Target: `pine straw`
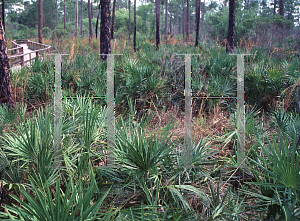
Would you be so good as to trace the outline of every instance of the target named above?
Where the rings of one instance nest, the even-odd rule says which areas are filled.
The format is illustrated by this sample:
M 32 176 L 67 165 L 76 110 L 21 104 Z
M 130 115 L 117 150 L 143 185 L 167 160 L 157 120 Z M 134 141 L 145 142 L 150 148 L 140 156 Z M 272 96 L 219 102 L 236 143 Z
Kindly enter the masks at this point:
M 226 130 L 230 129 L 231 125 L 229 115 L 225 110 L 222 110 L 218 105 L 213 111 L 207 112 L 203 112 L 203 106 L 201 106 L 197 116 L 194 112 L 192 121 L 193 129 L 193 140 L 196 136 L 196 142 L 198 142 L 204 137 L 213 137 L 212 144 L 212 148 L 220 151 L 216 156 L 224 157 L 228 157 L 232 154 L 234 154 L 233 142 L 229 143 L 225 149 L 220 141 L 222 140 L 222 136 Z M 150 123 L 152 128 L 147 128 L 147 133 L 155 133 L 159 128 L 162 129 L 167 125 L 172 118 L 175 125 L 168 133 L 173 134 L 170 141 L 174 141 L 177 139 L 181 142 L 183 141 L 185 136 L 184 121 L 184 113 L 177 107 L 172 107 L 172 108 L 164 112 L 165 111 L 155 108 L 149 112 L 155 115 L 154 116 Z

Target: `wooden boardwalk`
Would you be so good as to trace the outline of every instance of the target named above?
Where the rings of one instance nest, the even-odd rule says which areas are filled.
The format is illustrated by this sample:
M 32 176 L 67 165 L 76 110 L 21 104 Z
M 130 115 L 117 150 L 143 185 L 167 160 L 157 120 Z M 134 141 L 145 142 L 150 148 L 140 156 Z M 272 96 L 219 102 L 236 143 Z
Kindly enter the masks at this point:
M 42 56 L 46 53 L 50 54 L 51 50 L 51 46 L 33 42 L 27 39 L 23 40 L 16 40 L 12 41 L 14 48 L 12 49 L 8 49 L 8 57 L 10 65 L 11 70 L 17 70 L 24 66 L 25 65 L 30 65 L 31 61 L 36 59 L 38 56 Z

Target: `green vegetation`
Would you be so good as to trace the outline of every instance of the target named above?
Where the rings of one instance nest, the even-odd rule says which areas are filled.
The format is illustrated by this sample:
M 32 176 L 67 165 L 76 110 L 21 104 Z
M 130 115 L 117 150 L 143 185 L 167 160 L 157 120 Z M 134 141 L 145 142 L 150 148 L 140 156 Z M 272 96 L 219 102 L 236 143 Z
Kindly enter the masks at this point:
M 116 127 L 115 166 L 106 166 L 106 100 L 90 97 L 104 97 L 106 93 L 106 76 L 107 64 L 99 58 L 98 51 L 94 51 L 85 40 L 73 41 L 61 39 L 62 49 L 71 55 L 63 57 L 62 76 L 62 96 L 83 96 L 83 98 L 63 99 L 62 131 L 63 143 L 62 149 L 63 169 L 54 169 L 54 119 L 53 115 L 54 71 L 54 60 L 37 60 L 30 66 L 12 72 L 12 81 L 15 88 L 22 88 L 17 95 L 19 101 L 13 113 L 5 106 L 0 108 L 1 136 L 0 162 L 4 187 L 7 191 L 6 212 L 1 213 L 1 220 L 189 220 L 261 220 L 265 219 L 296 220 L 300 219 L 299 150 L 295 147 L 300 127 L 300 119 L 297 111 L 295 86 L 298 82 L 299 66 L 297 55 L 291 54 L 289 50 L 268 54 L 268 48 L 255 47 L 247 48 L 252 55 L 245 58 L 246 126 L 246 168 L 241 175 L 236 168 L 236 107 L 234 99 L 193 99 L 193 141 L 192 166 L 185 169 L 183 160 L 184 130 L 183 126 L 184 98 L 184 58 L 175 54 L 192 53 L 201 55 L 192 57 L 192 80 L 193 96 L 236 96 L 236 57 L 227 55 L 224 46 L 202 44 L 199 49 L 189 46 L 181 46 L 181 41 L 177 40 L 158 51 L 148 40 L 139 45 L 137 53 L 133 55 L 130 48 L 121 44 L 122 40 L 116 40 L 112 46 L 114 53 L 124 54 L 115 58 L 115 93 Z M 239 48 L 239 52 L 246 52 L 245 48 Z
M 115 86 L 115 147 L 108 147 L 106 86 L 107 82 L 107 62 L 100 58 L 100 39 L 88 39 L 89 25 L 87 5 L 85 0 L 81 19 L 79 2 L 79 27 L 82 19 L 83 34 L 74 39 L 75 27 L 75 2 L 70 0 L 43 0 L 43 27 L 40 42 L 52 46 L 52 53 L 64 54 L 61 70 L 62 106 L 62 153 L 60 167 L 57 167 L 54 121 L 55 63 L 52 56 L 40 57 L 27 66 L 17 69 L 10 69 L 16 107 L 12 109 L 0 105 L 0 176 L 2 193 L 0 197 L 0 220 L 36 220 L 41 221 L 60 220 L 169 220 L 300 220 L 300 162 L 298 145 L 300 130 L 299 104 L 300 98 L 299 71 L 299 1 L 285 0 L 283 9 L 279 1 L 274 12 L 274 1 L 264 0 L 236 1 L 234 47 L 234 53 L 250 54 L 245 57 L 245 169 L 237 168 L 237 127 L 238 123 L 236 110 L 237 84 L 237 58 L 226 53 L 229 10 L 226 4 L 233 1 L 215 2 L 201 1 L 201 15 L 199 45 L 194 47 L 196 0 L 190 0 L 190 39 L 186 39 L 187 19 L 187 1 L 168 0 L 168 26 L 165 28 L 165 0 L 160 3 L 160 25 L 161 37 L 167 28 L 167 39 L 161 39 L 158 51 L 155 47 L 156 29 L 155 1 L 146 1 L 136 9 L 136 52 L 133 51 L 134 19 L 133 5 L 131 5 L 131 44 L 128 40 L 129 13 L 127 0 L 116 0 L 114 37 L 111 41 L 111 54 L 118 54 L 114 59 Z M 11 39 L 28 39 L 36 41 L 38 21 L 38 0 L 25 4 L 24 11 L 13 8 L 16 4 L 23 5 L 20 0 L 8 0 L 6 4 L 6 35 L 8 48 L 12 48 Z M 191 166 L 186 168 L 184 115 L 185 107 L 185 64 L 183 54 L 192 54 L 192 141 Z M 92 0 L 92 31 L 95 36 L 99 0 Z M 108 152 L 113 154 L 115 161 L 113 165 L 106 163 L 112 160 Z M 66 6 L 66 22 L 64 25 L 64 6 Z M 202 97 L 217 97 L 209 100 Z M 58 8 L 56 21 L 56 2 Z

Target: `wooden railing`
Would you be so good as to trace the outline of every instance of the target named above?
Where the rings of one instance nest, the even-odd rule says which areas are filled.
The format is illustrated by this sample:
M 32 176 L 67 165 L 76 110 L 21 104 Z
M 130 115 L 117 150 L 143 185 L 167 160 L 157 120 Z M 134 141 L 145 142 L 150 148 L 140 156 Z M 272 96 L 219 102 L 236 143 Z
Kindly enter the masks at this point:
M 26 65 L 24 64 L 38 58 L 39 55 L 41 55 L 46 52 L 49 54 L 51 51 L 51 46 L 39 43 L 34 42 L 27 39 L 19 39 L 12 41 L 13 46 L 16 48 L 8 49 L 8 57 L 11 68 L 15 64 L 23 66 Z M 26 44 L 28 45 L 28 49 L 32 50 L 31 52 L 25 53 L 23 47 L 19 45 L 22 44 Z M 25 60 L 23 56 L 29 55 L 29 60 Z M 34 57 L 30 54 L 35 54 L 36 56 Z
M 20 62 L 20 61 L 19 57 L 11 57 L 13 56 L 22 55 L 23 53 L 23 47 L 18 45 L 15 41 L 12 41 L 12 43 L 14 46 L 14 48 L 10 49 L 8 49 L 8 57 L 10 64 L 11 67 L 14 64 L 19 64 Z M 14 59 L 11 59 L 12 58 Z

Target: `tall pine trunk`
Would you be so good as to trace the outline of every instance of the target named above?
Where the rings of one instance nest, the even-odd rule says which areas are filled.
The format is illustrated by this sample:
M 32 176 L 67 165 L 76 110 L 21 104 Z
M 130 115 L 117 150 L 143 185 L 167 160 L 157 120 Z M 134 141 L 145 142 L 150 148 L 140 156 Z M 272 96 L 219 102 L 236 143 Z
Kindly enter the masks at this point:
M 39 43 L 42 43 L 43 39 L 42 41 L 43 37 L 42 35 L 43 21 L 43 0 L 38 0 L 38 39 Z
M 93 35 L 92 31 L 92 27 L 91 12 L 91 5 L 90 0 L 88 0 L 88 12 L 89 26 L 89 43 L 92 48 L 92 39 Z
M 56 28 L 58 25 L 58 5 L 57 0 L 56 1 Z
M 100 53 L 103 54 L 111 54 L 110 34 L 110 30 L 111 10 L 111 1 L 109 0 L 101 0 L 101 13 L 100 36 Z M 106 55 L 101 55 L 102 59 L 104 60 L 108 59 Z
M 173 32 L 172 27 L 172 13 L 170 13 L 170 35 L 172 35 L 172 30 Z
M 190 12 L 189 7 L 190 9 L 189 4 L 189 0 L 187 0 L 187 6 L 186 21 L 186 28 L 187 26 L 186 31 L 186 41 L 189 42 L 189 38 L 190 26 Z
M 112 19 L 111 32 L 111 39 L 114 39 L 114 29 L 115 15 L 116 1 L 117 0 L 114 0 L 113 3 Z
M 97 14 L 96 26 L 95 31 L 96 38 L 97 40 L 98 32 L 98 27 L 100 12 L 100 10 L 101 2 L 98 7 Z
M 66 31 L 66 0 L 64 0 L 64 28 Z
M 3 28 L 5 31 L 5 7 L 4 2 L 6 1 L 2 0 L 2 16 Z
M 156 50 L 160 49 L 159 48 L 160 40 L 160 0 L 155 0 L 156 8 Z
M 202 12 L 203 10 L 202 15 L 202 24 L 204 20 L 205 10 L 205 0 L 203 0 L 203 8 Z
M 186 13 L 184 12 L 186 12 L 184 8 L 182 18 L 182 31 L 183 37 L 184 39 L 185 27 L 185 17 Z
M 77 38 L 78 34 L 78 0 L 75 0 L 75 38 Z
M 168 27 L 168 0 L 165 0 L 165 33 L 164 34 L 165 42 L 167 42 Z
M 130 0 L 128 0 L 128 4 L 129 14 L 129 25 L 128 29 L 129 33 L 129 45 L 130 47 L 130 42 L 131 38 L 130 40 L 131 34 L 131 30 L 130 26 L 131 22 L 131 4 Z
M 93 19 L 93 0 L 92 0 L 91 5 L 91 19 Z
M 277 0 L 274 0 L 274 6 L 273 15 L 277 14 L 276 13 L 276 10 Z
M 176 21 L 176 34 L 177 36 L 180 30 L 180 26 L 179 28 L 180 25 L 179 20 L 179 16 L 177 12 Z
M 227 41 L 226 52 L 229 53 L 233 53 L 234 51 L 234 43 L 235 25 L 235 0 L 229 0 L 229 21 L 228 32 Z
M 198 45 L 199 37 L 200 19 L 200 0 L 196 0 L 196 11 L 195 15 L 196 13 L 195 24 L 195 30 L 196 34 L 195 47 L 199 46 Z
M 0 23 L 0 74 L 0 103 L 1 105 L 5 103 L 7 103 L 10 109 L 13 109 L 15 106 L 15 102 L 13 94 L 13 89 L 11 80 L 10 69 L 7 53 L 7 45 L 5 37 L 5 33 L 2 21 L 3 19 L 2 15 L 2 11 L 1 10 Z M 2 196 L 3 190 L 1 185 L 0 188 L 0 208 L 2 209 L 3 198 Z M 0 181 L 1 179 L 3 177 L 0 177 Z
M 200 26 L 201 20 L 201 0 L 199 2 L 199 27 L 200 25 L 199 30 L 200 33 L 200 29 L 202 34 L 203 26 L 203 22 Z
M 282 16 L 284 16 L 284 0 L 280 0 L 279 3 L 279 14 Z
M 136 53 L 136 0 L 134 0 L 134 33 L 133 44 L 134 50 Z
M 80 32 L 82 39 L 83 37 L 83 0 L 81 0 L 81 11 L 80 26 Z

